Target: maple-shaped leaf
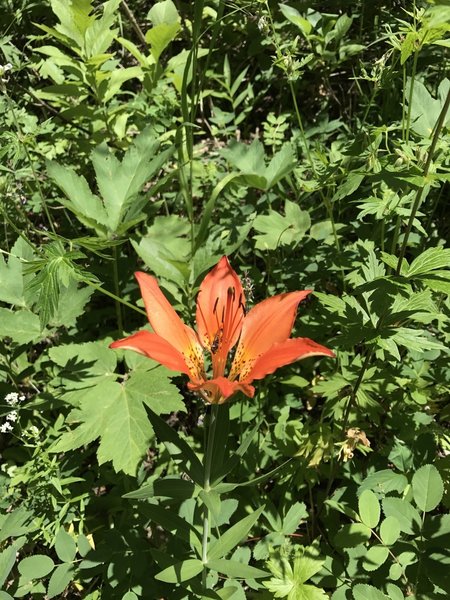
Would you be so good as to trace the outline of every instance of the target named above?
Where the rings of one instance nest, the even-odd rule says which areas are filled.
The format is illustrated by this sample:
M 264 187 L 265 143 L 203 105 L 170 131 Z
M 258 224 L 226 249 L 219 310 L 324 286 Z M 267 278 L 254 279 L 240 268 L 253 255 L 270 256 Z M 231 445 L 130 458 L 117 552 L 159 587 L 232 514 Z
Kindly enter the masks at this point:
M 153 429 L 147 416 L 145 405 L 149 406 L 153 411 L 159 414 L 185 409 L 177 388 L 170 382 L 165 369 L 157 367 L 149 371 L 135 371 L 122 383 L 105 379 L 88 389 L 77 390 L 78 406 L 69 414 L 68 422 L 78 424 L 74 429 L 63 434 L 57 443 L 52 447 L 52 451 L 57 452 L 72 450 L 99 439 L 97 454 L 99 464 L 111 461 L 116 472 L 121 471 L 130 475 L 135 475 L 139 464 L 154 436 Z M 74 401 L 74 391 L 71 395 L 71 401 Z

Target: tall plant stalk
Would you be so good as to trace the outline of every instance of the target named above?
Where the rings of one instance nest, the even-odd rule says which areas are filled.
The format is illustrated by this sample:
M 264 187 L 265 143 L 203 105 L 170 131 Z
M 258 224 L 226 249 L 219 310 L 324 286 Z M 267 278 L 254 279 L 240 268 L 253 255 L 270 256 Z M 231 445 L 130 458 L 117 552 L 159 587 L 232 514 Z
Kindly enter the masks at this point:
M 219 410 L 219 405 L 216 404 L 211 407 L 210 419 L 208 425 L 208 432 L 205 452 L 204 469 L 204 483 L 203 488 L 206 493 L 208 493 L 210 489 L 210 482 L 214 444 L 214 441 Z M 202 579 L 202 584 L 203 588 L 206 588 L 207 582 L 207 573 L 208 549 L 210 529 L 210 515 L 208 506 L 204 504 L 203 528 L 202 543 L 202 560 L 203 564 Z

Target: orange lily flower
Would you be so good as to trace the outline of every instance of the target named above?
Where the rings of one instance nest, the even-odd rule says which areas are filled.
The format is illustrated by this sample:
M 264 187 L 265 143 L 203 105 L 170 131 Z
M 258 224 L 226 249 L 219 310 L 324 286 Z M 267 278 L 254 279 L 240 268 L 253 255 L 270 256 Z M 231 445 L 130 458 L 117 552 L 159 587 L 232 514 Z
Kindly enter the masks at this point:
M 135 274 L 139 284 L 150 324 L 154 333 L 143 330 L 123 339 L 113 342 L 109 347 L 135 350 L 173 370 L 183 372 L 189 376 L 188 389 L 198 392 L 207 403 L 222 404 L 239 390 L 249 397 L 254 397 L 255 389 L 251 382 L 263 378 L 280 367 L 306 357 L 320 355 L 334 357 L 332 351 L 308 338 L 290 338 L 296 314 L 298 304 L 310 294 L 311 290 L 299 291 L 281 294 L 267 299 L 259 303 L 246 314 L 244 292 L 239 278 L 224 255 L 204 279 L 199 290 L 196 315 L 197 331 L 184 324 L 163 294 L 155 278 L 141 271 Z M 212 378 L 208 379 L 205 372 L 204 349 L 211 354 Z M 229 354 L 237 343 L 236 351 L 228 375 L 225 375 Z

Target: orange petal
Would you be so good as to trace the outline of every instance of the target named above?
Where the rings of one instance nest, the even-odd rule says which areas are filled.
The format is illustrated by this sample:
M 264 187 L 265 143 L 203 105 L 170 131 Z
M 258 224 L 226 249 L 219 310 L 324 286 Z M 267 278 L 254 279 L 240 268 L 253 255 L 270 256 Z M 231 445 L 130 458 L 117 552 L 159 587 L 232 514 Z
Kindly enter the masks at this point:
M 133 350 L 150 358 L 158 362 L 172 370 L 182 372 L 191 376 L 191 372 L 183 355 L 168 342 L 157 334 L 142 330 L 130 336 L 111 343 L 109 347 L 113 349 L 117 348 Z
M 263 354 L 256 359 L 243 381 L 249 383 L 255 379 L 260 379 L 273 372 L 280 367 L 311 356 L 319 356 L 321 355 L 333 357 L 335 356 L 334 352 L 308 338 L 293 338 L 280 343 L 275 344 Z
M 232 268 L 226 256 L 223 256 L 218 263 L 206 276 L 201 284 L 197 300 L 197 309 L 196 316 L 198 333 L 201 344 L 209 350 L 213 349 L 214 353 L 219 350 L 226 355 L 236 342 L 239 336 L 244 314 L 245 298 L 240 279 Z
M 291 333 L 295 318 L 298 304 L 310 294 L 312 290 L 305 290 L 281 294 L 264 300 L 251 309 L 244 319 L 241 335 L 231 370 L 231 378 L 236 377 L 239 373 L 248 369 L 256 358 L 267 351 L 276 343 L 283 342 L 288 339 Z
M 138 281 L 149 321 L 155 333 L 164 339 L 169 340 L 171 345 L 181 353 L 185 355 L 193 350 L 198 358 L 202 353 L 196 333 L 189 327 L 185 325 L 168 301 L 162 292 L 155 278 L 143 272 L 136 272 L 135 275 Z
M 224 377 L 218 377 L 199 384 L 195 384 L 189 383 L 188 386 L 190 390 L 205 392 L 202 394 L 211 404 L 223 404 L 226 400 L 239 391 L 241 391 L 249 397 L 253 397 L 255 392 L 255 388 L 247 383 L 245 382 L 231 381 Z

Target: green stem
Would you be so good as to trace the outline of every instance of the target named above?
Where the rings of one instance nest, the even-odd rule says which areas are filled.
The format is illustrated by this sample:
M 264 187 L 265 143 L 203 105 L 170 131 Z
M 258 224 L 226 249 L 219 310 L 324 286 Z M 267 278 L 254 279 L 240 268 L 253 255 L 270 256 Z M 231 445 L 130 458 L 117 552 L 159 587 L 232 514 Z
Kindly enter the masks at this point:
M 96 290 L 108 296 L 116 301 L 141 314 L 147 316 L 145 311 L 126 301 L 122 299 L 115 294 L 112 293 L 91 281 L 87 279 L 83 279 L 83 282 L 87 284 Z
M 117 246 L 113 246 L 113 267 L 114 285 L 115 293 L 118 299 L 120 296 L 119 274 L 118 263 L 118 255 Z M 118 330 L 120 337 L 123 337 L 123 320 L 120 300 L 116 299 L 115 301 L 115 305 L 117 322 Z
M 423 179 L 427 178 L 433 157 L 439 137 L 441 131 L 443 126 L 450 103 L 450 89 L 435 126 L 432 139 L 423 173 Z M 407 226 L 405 234 L 403 239 L 396 270 L 396 275 L 400 274 L 402 264 L 405 254 L 408 241 L 416 214 L 420 206 L 422 197 L 426 184 L 424 183 L 417 191 Z
M 210 421 L 208 427 L 208 434 L 206 446 L 204 468 L 204 483 L 203 488 L 206 493 L 210 490 L 210 482 L 212 462 L 214 442 L 217 421 L 219 408 L 219 405 L 216 404 L 211 407 Z M 202 547 L 202 560 L 203 564 L 202 581 L 203 588 L 206 588 L 208 549 L 210 526 L 210 521 L 209 510 L 205 503 L 204 508 L 203 526 Z

